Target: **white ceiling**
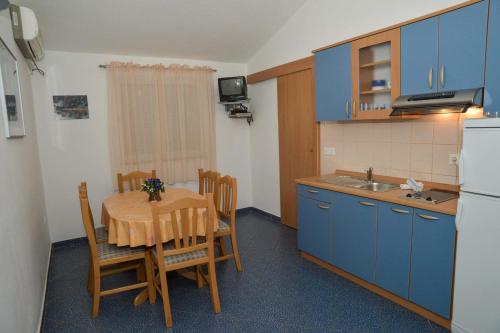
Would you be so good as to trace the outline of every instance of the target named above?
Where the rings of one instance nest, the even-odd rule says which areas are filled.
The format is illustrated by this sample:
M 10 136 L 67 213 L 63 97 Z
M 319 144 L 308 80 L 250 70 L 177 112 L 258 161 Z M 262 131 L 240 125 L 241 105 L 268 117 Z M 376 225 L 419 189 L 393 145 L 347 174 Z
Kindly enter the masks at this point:
M 260 48 L 306 0 L 18 0 L 13 2 L 33 9 L 37 16 L 44 41 L 45 48 L 50 50 L 173 57 L 235 62 L 247 62 Z

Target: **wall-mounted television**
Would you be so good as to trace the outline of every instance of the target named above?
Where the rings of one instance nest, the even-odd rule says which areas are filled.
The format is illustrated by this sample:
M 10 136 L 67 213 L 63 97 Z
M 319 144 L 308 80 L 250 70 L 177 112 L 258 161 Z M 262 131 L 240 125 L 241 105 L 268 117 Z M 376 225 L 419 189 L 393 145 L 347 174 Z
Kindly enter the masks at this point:
M 218 86 L 219 92 L 220 102 L 232 102 L 239 101 L 247 99 L 247 89 L 246 80 L 244 76 L 239 76 L 235 77 L 230 77 L 218 78 Z

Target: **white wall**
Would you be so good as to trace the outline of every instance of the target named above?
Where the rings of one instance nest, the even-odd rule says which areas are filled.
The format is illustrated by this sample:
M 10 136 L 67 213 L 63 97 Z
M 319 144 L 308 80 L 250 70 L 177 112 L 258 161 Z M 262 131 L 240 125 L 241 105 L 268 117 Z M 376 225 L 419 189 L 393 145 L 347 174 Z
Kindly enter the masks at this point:
M 39 326 L 42 304 L 46 282 L 50 244 L 47 224 L 44 220 L 45 212 L 42 180 L 36 138 L 35 120 L 29 70 L 13 40 L 8 11 L 4 10 L 0 15 L 0 36 L 6 43 L 18 60 L 24 118 L 27 135 L 23 138 L 5 139 L 3 119 L 0 115 L 0 185 L 0 242 L 1 246 L 0 257 L 0 332 L 36 332 Z
M 47 51 L 44 61 L 39 65 L 46 73 L 45 77 L 36 76 L 32 83 L 35 102 L 41 165 L 45 188 L 47 212 L 52 242 L 84 236 L 77 196 L 77 183 L 87 179 L 93 212 L 97 219 L 101 216 L 100 207 L 102 200 L 113 193 L 107 139 L 107 99 L 105 69 L 101 69 L 97 66 L 114 60 L 150 64 L 158 63 L 169 64 L 176 63 L 193 65 L 198 64 L 208 65 L 218 70 L 216 76 L 246 75 L 246 65 L 241 64 L 144 57 L 58 52 Z M 216 120 L 217 168 L 224 174 L 228 173 L 238 178 L 239 192 L 238 207 L 252 206 L 249 151 L 249 127 L 244 120 L 227 118 L 222 106 L 216 104 Z M 90 120 L 56 120 L 52 103 L 52 95 L 79 94 L 88 95 Z
M 350 38 L 411 19 L 464 2 L 463 0 L 443 0 L 439 1 L 431 0 L 386 0 L 378 1 L 356 0 L 342 1 L 320 0 L 309 0 L 294 14 L 272 38 L 253 56 L 248 65 L 249 73 L 255 72 L 311 55 L 312 50 Z
M 252 182 L 252 188 L 253 206 L 280 217 L 280 195 L 279 172 L 278 116 L 276 111 L 277 109 L 277 80 L 273 79 L 249 86 L 249 95 L 252 99 L 251 102 L 252 112 L 254 112 L 254 121 L 252 124 L 250 132 L 250 146 Z

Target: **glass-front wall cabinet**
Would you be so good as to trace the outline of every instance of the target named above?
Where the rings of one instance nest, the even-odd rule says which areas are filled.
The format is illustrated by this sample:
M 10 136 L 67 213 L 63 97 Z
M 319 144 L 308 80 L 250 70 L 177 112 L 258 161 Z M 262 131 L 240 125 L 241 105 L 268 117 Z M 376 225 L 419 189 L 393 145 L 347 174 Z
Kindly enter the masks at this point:
M 352 87 L 353 119 L 387 119 L 392 111 L 392 103 L 400 94 L 400 30 L 398 28 L 370 36 L 352 42 L 352 74 L 353 76 Z

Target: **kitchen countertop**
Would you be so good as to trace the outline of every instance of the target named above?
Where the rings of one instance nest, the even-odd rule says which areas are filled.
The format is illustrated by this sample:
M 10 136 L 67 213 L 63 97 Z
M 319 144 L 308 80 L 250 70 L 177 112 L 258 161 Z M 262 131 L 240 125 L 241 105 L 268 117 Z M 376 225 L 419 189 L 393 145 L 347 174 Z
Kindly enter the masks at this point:
M 373 199 L 397 204 L 436 212 L 451 215 L 456 215 L 458 199 L 454 199 L 437 204 L 429 204 L 404 198 L 407 193 L 413 192 L 409 190 L 396 189 L 383 192 L 376 192 L 344 186 L 327 183 L 321 180 L 329 177 L 333 178 L 337 176 L 346 175 L 363 178 L 365 174 L 346 171 L 337 171 L 336 173 L 328 175 L 319 176 L 297 179 L 296 183 L 324 189 Z M 434 183 L 428 183 L 424 182 L 425 189 L 433 188 L 435 189 L 440 188 L 446 190 L 452 190 L 458 192 L 459 188 L 458 186 Z M 405 179 L 391 177 L 387 177 L 374 175 L 374 180 L 389 182 L 397 184 L 406 183 Z

